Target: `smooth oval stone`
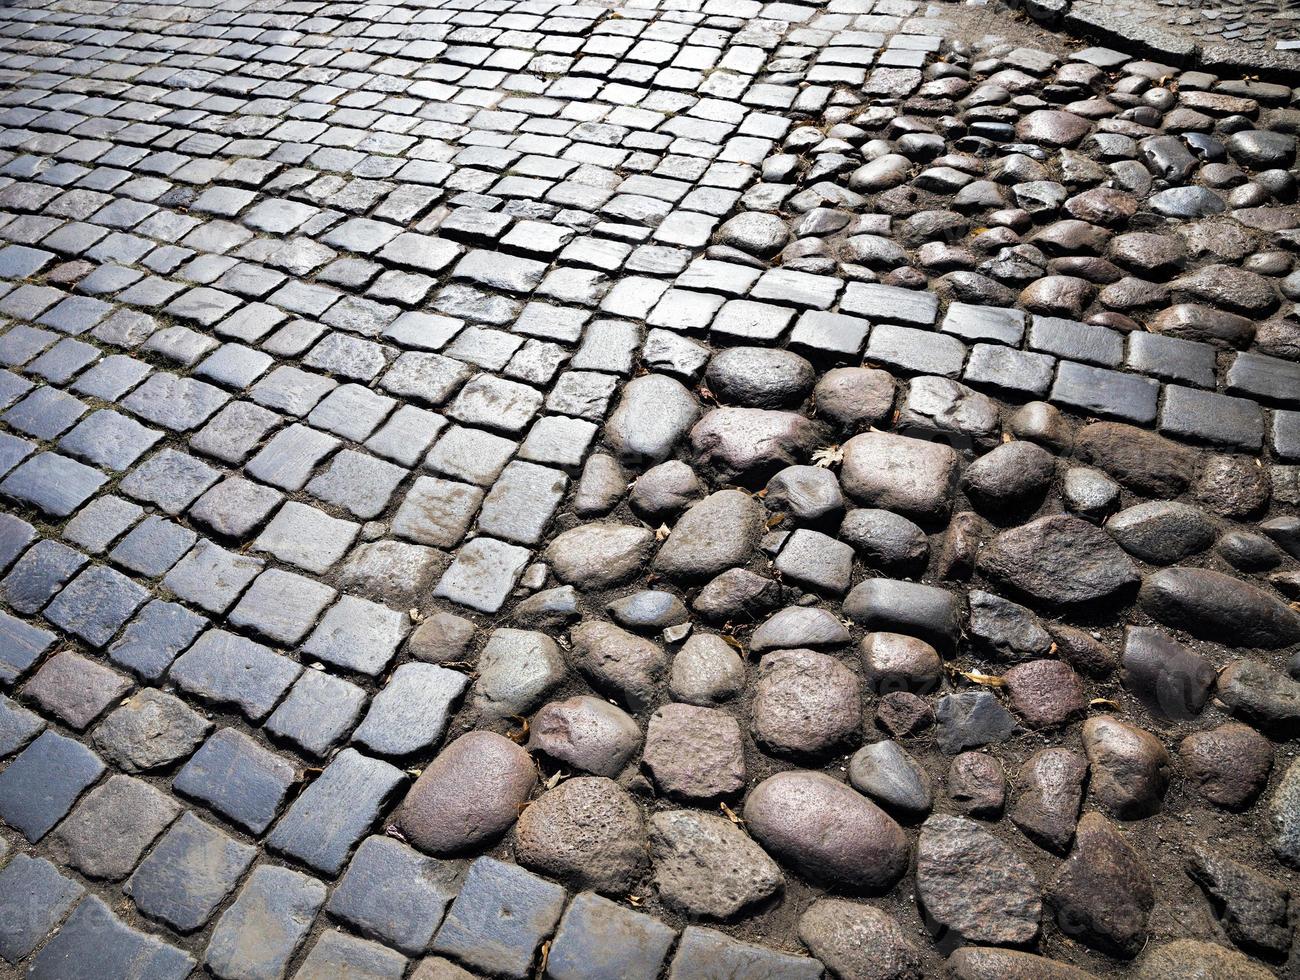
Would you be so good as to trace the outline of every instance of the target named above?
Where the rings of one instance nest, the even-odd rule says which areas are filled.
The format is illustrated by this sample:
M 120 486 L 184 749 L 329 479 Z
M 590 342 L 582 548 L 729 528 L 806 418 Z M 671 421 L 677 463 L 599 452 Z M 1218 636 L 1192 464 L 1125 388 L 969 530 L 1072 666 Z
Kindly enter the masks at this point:
M 891 632 L 872 632 L 863 637 L 858 647 L 865 677 L 874 693 L 885 694 L 895 691 L 908 691 L 924 693 L 937 689 L 943 677 L 942 660 L 934 647 L 919 638 Z
M 786 411 L 739 407 L 713 409 L 691 428 L 689 438 L 697 465 L 719 482 L 725 483 L 738 480 L 761 481 L 782 468 L 805 460 L 824 441 L 825 427 L 800 414 Z
M 770 853 L 807 878 L 833 885 L 879 893 L 891 888 L 908 868 L 908 843 L 900 826 L 879 808 L 851 788 L 822 773 L 800 770 L 780 773 L 763 781 L 751 792 L 744 805 L 744 818 L 751 834 Z
M 946 960 L 946 968 L 956 980 L 1095 980 L 1095 975 L 1072 966 L 1029 953 L 991 947 L 965 946 L 954 951 Z
M 783 220 L 775 215 L 761 212 L 743 212 L 725 221 L 714 236 L 717 242 L 760 257 L 769 257 L 780 251 L 790 239 L 790 233 Z
M 1203 510 L 1177 501 L 1151 501 L 1134 505 L 1117 513 L 1106 522 L 1105 528 L 1127 552 L 1151 564 L 1170 564 L 1206 549 L 1213 543 L 1216 532 L 1215 523 Z
M 487 731 L 473 731 L 461 736 L 445 748 L 421 774 L 408 793 L 396 819 L 409 843 L 430 854 L 449 854 L 471 849 L 494 841 L 513 825 L 537 783 L 537 772 L 529 753 L 503 736 Z
M 1231 645 L 1274 649 L 1300 642 L 1300 616 L 1283 602 L 1262 589 L 1229 575 L 1209 569 L 1174 567 L 1160 570 L 1146 577 L 1139 592 L 1139 604 L 1146 613 L 1161 623 L 1186 631 L 1199 638 L 1221 641 Z
M 1157 946 L 1150 946 L 1139 956 L 1132 974 L 1135 980 L 1259 980 L 1274 980 L 1275 974 L 1238 951 L 1216 943 L 1184 939 Z
M 700 408 L 691 392 L 675 379 L 662 375 L 649 374 L 632 380 L 625 386 L 620 402 L 605 424 L 605 438 L 625 465 L 645 467 L 662 462 L 670 456 L 675 446 L 700 416 Z
M 786 350 L 757 347 L 734 347 L 715 354 L 706 371 L 705 380 L 720 402 L 758 408 L 780 408 L 798 405 L 812 389 L 815 378 L 813 367 L 805 358 Z
M 619 584 L 633 577 L 644 567 L 655 541 L 654 534 L 649 528 L 619 524 L 588 523 L 565 531 L 552 540 L 545 552 L 545 557 L 559 580 L 589 589 L 601 589 Z
M 642 590 L 615 600 L 609 604 L 608 610 L 617 623 L 629 629 L 656 631 L 687 621 L 690 616 L 685 606 L 678 597 L 670 593 L 656 590 Z
M 1194 717 L 1203 710 L 1215 682 L 1216 672 L 1211 663 L 1160 631 L 1144 627 L 1129 627 L 1125 634 L 1125 646 L 1121 661 L 1122 679 L 1126 687 L 1138 695 L 1150 709 L 1166 717 L 1184 719 Z
M 850 633 L 841 620 L 827 610 L 814 607 L 791 606 L 778 612 L 761 625 L 751 636 L 749 645 L 751 652 L 760 653 L 772 650 L 801 648 L 820 649 L 844 645 L 850 641 Z
M 903 574 L 914 574 L 923 569 L 929 554 L 929 543 L 924 531 L 912 521 L 891 511 L 872 508 L 859 508 L 849 511 L 840 524 L 839 538 L 852 546 L 857 554 L 868 566 L 882 571 Z
M 1050 606 L 1076 606 L 1109 600 L 1122 594 L 1138 581 L 1138 573 L 1132 562 L 1105 532 L 1095 526 L 1066 515 L 1053 515 L 998 534 L 981 554 L 977 563 L 985 574 L 1014 590 Z
M 1016 512 L 1039 504 L 1055 473 L 1055 458 L 1042 447 L 1028 441 L 1013 441 L 999 446 L 978 459 L 967 468 L 963 478 L 967 495 L 976 506 L 987 513 Z
M 651 468 L 637 478 L 630 491 L 629 501 L 633 508 L 651 522 L 673 517 L 705 495 L 705 487 L 693 470 L 686 464 L 677 460 L 670 460 Z
M 704 706 L 712 706 L 732 699 L 743 690 L 745 682 L 745 666 L 737 652 L 718 636 L 697 633 L 688 639 L 673 661 L 669 677 L 669 688 L 674 697 L 686 703 Z
M 1291 739 L 1300 731 L 1300 683 L 1258 661 L 1242 660 L 1231 664 L 1218 675 L 1217 696 L 1234 716 L 1241 719 L 1279 739 Z
M 863 746 L 852 756 L 849 766 L 849 779 L 854 788 L 867 795 L 889 812 L 913 819 L 928 814 L 933 804 L 933 786 L 929 774 L 895 741 L 882 741 Z

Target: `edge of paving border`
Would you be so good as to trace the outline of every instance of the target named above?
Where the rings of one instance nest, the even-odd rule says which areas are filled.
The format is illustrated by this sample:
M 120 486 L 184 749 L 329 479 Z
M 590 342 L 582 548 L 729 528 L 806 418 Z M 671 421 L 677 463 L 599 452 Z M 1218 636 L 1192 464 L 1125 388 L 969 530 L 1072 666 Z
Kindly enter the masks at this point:
M 1008 8 L 1022 10 L 1030 17 L 1049 27 L 1062 30 L 1099 43 L 1117 45 L 1127 53 L 1151 57 L 1181 68 L 1198 68 L 1218 74 L 1233 73 L 1289 84 L 1300 84 L 1300 51 L 1271 50 L 1259 43 L 1216 42 L 1199 45 L 1182 35 L 1140 18 L 1137 12 L 1117 10 L 1108 4 L 1067 0 L 1001 0 Z

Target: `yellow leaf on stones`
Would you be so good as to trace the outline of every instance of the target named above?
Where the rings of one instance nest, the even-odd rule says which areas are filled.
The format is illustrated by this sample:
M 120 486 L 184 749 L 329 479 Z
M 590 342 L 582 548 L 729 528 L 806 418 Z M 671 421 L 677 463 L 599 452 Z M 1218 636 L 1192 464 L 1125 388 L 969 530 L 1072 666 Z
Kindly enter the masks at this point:
M 841 463 L 843 458 L 843 448 L 839 445 L 832 445 L 817 449 L 812 455 L 812 460 L 815 466 L 826 468 Z
M 959 671 L 960 676 L 975 684 L 991 687 L 1004 687 L 1006 683 L 1003 677 L 972 671 Z

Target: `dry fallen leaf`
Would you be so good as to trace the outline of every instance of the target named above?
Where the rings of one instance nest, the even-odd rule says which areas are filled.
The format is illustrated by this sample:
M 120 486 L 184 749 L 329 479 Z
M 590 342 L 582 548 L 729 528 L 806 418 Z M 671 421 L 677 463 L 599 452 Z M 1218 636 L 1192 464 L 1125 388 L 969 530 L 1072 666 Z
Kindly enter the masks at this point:
M 1122 710 L 1120 704 L 1113 700 L 1105 698 L 1098 697 L 1090 700 L 1089 707 L 1095 708 L 1105 706 L 1117 711 Z
M 641 907 L 643 900 L 641 896 L 629 894 L 627 897 L 627 901 L 634 907 Z
M 671 532 L 670 528 L 664 523 L 656 530 L 655 535 L 656 541 L 662 542 L 667 539 Z
M 545 975 L 552 943 L 552 940 L 547 940 L 542 944 L 540 962 L 537 975 L 540 976 Z
M 743 654 L 744 650 L 740 641 L 733 636 L 726 634 L 722 634 L 721 637 L 724 642 Z
M 782 512 L 777 512 L 768 518 L 766 522 L 766 528 L 770 530 L 780 525 L 785 519 L 787 515 Z
M 1001 676 L 990 675 L 974 671 L 959 671 L 960 676 L 975 684 L 991 687 L 1003 687 L 1007 684 Z
M 521 727 L 509 733 L 509 737 L 514 741 L 518 743 L 522 743 L 527 739 L 529 732 L 529 723 L 528 719 L 522 716 L 511 716 L 511 720 L 515 720 L 519 722 Z
M 812 460 L 815 466 L 826 468 L 842 463 L 843 457 L 843 447 L 837 444 L 818 448 L 812 455 Z
M 722 812 L 733 824 L 742 825 L 746 822 L 739 816 L 724 802 L 720 802 L 719 805 Z

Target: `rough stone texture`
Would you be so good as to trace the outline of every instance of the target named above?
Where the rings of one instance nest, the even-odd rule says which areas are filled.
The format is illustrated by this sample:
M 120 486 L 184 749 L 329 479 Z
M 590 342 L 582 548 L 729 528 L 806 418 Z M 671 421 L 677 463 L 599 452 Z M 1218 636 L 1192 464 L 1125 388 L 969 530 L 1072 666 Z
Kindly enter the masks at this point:
M 1080 820 L 1072 853 L 1050 884 L 1046 893 L 1063 933 L 1119 957 L 1132 958 L 1146 945 L 1148 919 L 1155 902 L 1154 887 L 1150 872 L 1141 857 L 1123 838 L 1116 827 L 1100 814 L 1088 813 Z
M 691 811 L 679 810 L 657 813 L 649 819 L 650 841 L 655 883 L 662 901 L 691 915 L 725 919 L 744 908 L 769 898 L 784 888 L 784 877 L 776 863 L 739 828 L 725 818 Z

